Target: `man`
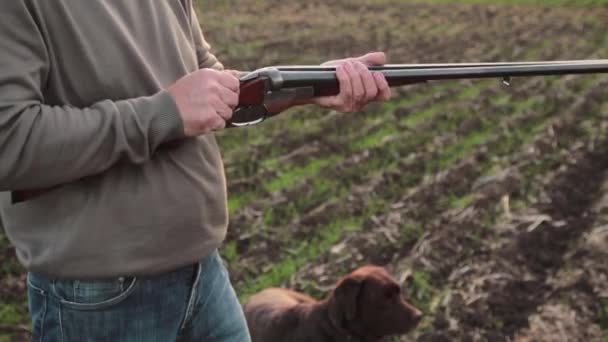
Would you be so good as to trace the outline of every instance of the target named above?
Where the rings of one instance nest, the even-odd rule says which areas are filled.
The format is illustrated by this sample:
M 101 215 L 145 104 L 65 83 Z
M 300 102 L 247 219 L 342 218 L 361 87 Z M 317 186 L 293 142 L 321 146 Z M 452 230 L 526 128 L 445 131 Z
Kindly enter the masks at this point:
M 212 131 L 223 128 L 238 101 L 239 83 L 233 72 L 224 71 L 204 40 L 190 0 L 141 1 L 13 0 L 4 2 L 0 14 L 0 156 L 0 209 L 7 235 L 16 248 L 19 259 L 28 270 L 28 294 L 34 341 L 249 341 L 241 309 L 217 251 L 226 234 L 227 220 L 226 191 L 223 167 Z M 369 73 L 363 64 L 384 64 L 384 54 L 375 52 L 359 58 L 336 61 L 341 94 L 312 100 L 314 104 L 346 112 L 356 111 L 370 101 L 388 99 L 391 93 L 383 76 Z

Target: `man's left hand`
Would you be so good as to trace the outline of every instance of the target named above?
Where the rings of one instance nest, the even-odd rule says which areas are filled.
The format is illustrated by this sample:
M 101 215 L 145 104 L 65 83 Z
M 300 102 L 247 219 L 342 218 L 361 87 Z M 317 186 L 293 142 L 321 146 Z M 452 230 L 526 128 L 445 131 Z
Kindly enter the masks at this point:
M 336 66 L 336 73 L 340 86 L 340 91 L 339 95 L 315 98 L 312 102 L 322 107 L 329 108 L 342 112 L 357 112 L 362 110 L 368 103 L 376 101 L 386 101 L 390 99 L 391 95 L 391 90 L 383 74 L 379 72 L 370 72 L 367 67 L 370 66 L 380 66 L 386 64 L 386 55 L 382 52 L 374 52 L 358 57 L 330 61 L 322 64 Z

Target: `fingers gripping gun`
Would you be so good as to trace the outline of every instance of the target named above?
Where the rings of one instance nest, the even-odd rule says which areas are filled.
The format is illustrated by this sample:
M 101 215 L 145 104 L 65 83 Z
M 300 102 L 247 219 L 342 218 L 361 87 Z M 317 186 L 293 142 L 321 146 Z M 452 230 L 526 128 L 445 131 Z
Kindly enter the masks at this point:
M 335 95 L 339 93 L 339 84 L 335 67 L 319 66 L 279 66 L 259 69 L 240 78 L 241 85 L 238 105 L 226 127 L 237 127 L 257 124 L 279 113 L 292 105 L 315 97 Z M 505 84 L 509 85 L 512 77 L 564 75 L 573 74 L 608 73 L 608 59 L 598 60 L 553 61 L 531 62 L 431 64 L 409 64 L 376 66 L 368 67 L 371 72 L 381 72 L 385 77 L 389 86 L 393 87 L 438 80 L 476 79 L 485 78 L 501 78 Z

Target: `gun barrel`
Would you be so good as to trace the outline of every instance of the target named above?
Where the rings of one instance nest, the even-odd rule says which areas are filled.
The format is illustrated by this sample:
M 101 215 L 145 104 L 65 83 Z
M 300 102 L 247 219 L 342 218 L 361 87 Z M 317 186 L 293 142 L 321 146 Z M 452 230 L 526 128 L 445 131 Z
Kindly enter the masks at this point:
M 545 62 L 517 62 L 495 63 L 463 63 L 441 64 L 414 64 L 390 65 L 375 67 L 369 67 L 370 70 L 383 73 L 391 87 L 436 80 L 494 78 L 500 78 L 534 76 L 544 76 L 574 74 L 603 73 L 608 73 L 608 59 L 600 60 L 553 61 Z M 283 80 L 282 87 L 302 87 L 314 85 L 316 96 L 337 94 L 338 88 L 338 83 L 335 73 L 335 67 L 293 66 L 295 67 L 278 67 Z
M 413 79 L 436 80 L 452 79 L 473 78 L 517 77 L 530 76 L 544 76 L 574 74 L 603 73 L 608 72 L 608 60 L 604 61 L 592 62 L 549 63 L 539 64 L 488 65 L 439 68 L 427 68 L 402 70 L 392 69 L 382 71 L 388 79 L 392 79 L 397 85 L 401 79 Z
M 576 64 L 592 65 L 595 64 L 608 63 L 608 59 L 588 59 L 586 60 L 568 60 L 546 61 L 532 61 L 510 62 L 485 62 L 463 63 L 434 63 L 412 64 L 388 64 L 380 66 L 370 66 L 369 69 L 380 71 L 388 70 L 419 69 L 457 68 L 470 67 L 486 67 L 509 66 L 521 66 L 544 65 L 567 64 L 571 65 Z M 287 66 L 276 66 L 272 68 L 282 71 L 335 71 L 335 66 L 303 65 L 289 65 Z

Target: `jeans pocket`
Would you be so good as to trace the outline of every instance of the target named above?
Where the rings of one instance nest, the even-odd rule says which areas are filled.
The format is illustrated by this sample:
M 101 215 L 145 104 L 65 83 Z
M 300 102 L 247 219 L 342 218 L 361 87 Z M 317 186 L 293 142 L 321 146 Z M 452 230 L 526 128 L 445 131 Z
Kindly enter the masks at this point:
M 31 279 L 31 275 L 28 273 L 27 280 L 28 307 L 32 320 L 32 334 L 31 341 L 35 342 L 42 341 L 44 337 L 44 324 L 47 308 L 47 292 L 42 289 L 38 286 L 34 285 Z
M 53 292 L 58 298 L 62 306 L 73 309 L 80 310 L 98 310 L 108 308 L 121 302 L 128 298 L 131 293 L 135 290 L 137 283 L 137 277 L 121 277 L 108 280 L 82 281 L 80 280 L 68 281 L 63 281 L 57 280 L 53 282 Z

